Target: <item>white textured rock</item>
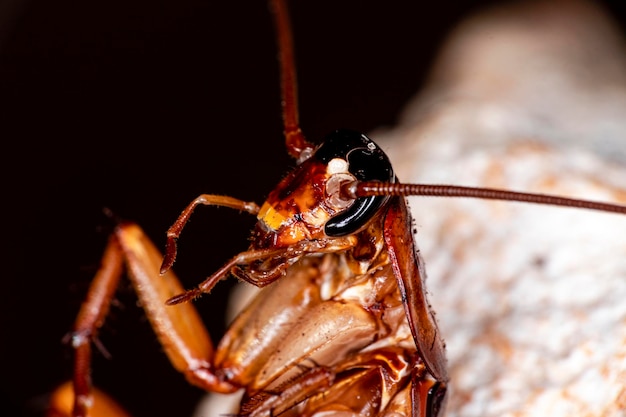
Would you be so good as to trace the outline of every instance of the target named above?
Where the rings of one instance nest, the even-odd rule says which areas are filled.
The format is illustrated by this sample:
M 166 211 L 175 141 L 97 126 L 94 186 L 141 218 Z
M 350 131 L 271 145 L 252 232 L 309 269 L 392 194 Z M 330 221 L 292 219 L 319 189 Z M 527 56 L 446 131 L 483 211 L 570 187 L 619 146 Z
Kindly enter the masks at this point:
M 419 246 L 427 263 L 429 295 L 446 341 L 452 380 L 448 416 L 478 416 L 626 416 L 626 216 L 513 203 L 425 198 L 411 198 Z M 371 134 L 388 153 L 401 181 L 479 186 L 546 193 L 626 204 L 626 65 L 623 43 L 605 16 L 590 3 L 565 1 L 521 3 L 514 8 L 491 10 L 464 23 L 449 40 L 434 71 L 431 86 L 407 108 L 403 123 L 392 131 Z

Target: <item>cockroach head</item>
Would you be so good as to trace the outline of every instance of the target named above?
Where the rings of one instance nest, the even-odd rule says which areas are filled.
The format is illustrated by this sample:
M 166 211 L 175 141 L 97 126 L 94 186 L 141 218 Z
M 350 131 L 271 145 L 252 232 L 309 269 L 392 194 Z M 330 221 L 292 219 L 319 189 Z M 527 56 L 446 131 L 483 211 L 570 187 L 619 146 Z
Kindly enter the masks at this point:
M 349 235 L 361 229 L 388 200 L 389 196 L 375 196 L 358 198 L 354 201 L 343 196 L 341 190 L 341 184 L 348 180 L 368 181 L 395 182 L 395 176 L 390 162 L 387 156 L 378 145 L 364 134 L 350 130 L 343 129 L 337 130 L 326 136 L 323 142 L 317 149 L 312 157 L 328 166 L 329 171 L 333 173 L 327 184 L 327 193 L 332 203 L 340 207 L 342 203 L 349 207 L 327 221 L 325 225 L 325 234 L 332 237 L 339 237 Z

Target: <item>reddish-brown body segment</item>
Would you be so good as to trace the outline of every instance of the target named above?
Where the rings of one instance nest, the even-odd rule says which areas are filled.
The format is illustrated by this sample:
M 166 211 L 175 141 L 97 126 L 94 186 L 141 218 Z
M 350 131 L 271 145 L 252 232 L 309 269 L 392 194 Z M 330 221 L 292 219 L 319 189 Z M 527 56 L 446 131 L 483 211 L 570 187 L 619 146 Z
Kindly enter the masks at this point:
M 403 198 L 396 198 L 390 203 L 385 217 L 384 236 L 394 273 L 397 278 L 402 298 L 405 302 L 408 322 L 419 351 L 430 373 L 441 381 L 447 381 L 448 377 L 446 368 L 445 347 L 429 304 L 426 298 L 426 288 L 425 283 L 426 275 L 424 263 L 415 245 L 410 227 L 411 223 L 409 211 Z

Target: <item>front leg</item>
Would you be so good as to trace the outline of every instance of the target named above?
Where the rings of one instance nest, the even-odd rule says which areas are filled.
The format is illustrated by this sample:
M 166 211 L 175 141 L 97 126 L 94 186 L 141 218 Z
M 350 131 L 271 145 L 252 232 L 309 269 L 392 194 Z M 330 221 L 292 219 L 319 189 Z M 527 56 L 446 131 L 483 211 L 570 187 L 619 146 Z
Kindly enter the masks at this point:
M 110 239 L 102 259 L 102 264 L 91 285 L 86 298 L 77 317 L 74 328 L 68 337 L 75 352 L 73 382 L 74 401 L 72 415 L 76 417 L 94 416 L 92 411 L 98 408 L 94 403 L 99 397 L 93 397 L 90 377 L 91 371 L 91 345 L 96 339 L 98 330 L 104 322 L 120 278 L 125 262 L 129 277 L 150 322 L 164 350 L 173 366 L 184 375 L 189 382 L 206 390 L 226 393 L 235 391 L 237 387 L 218 377 L 213 371 L 212 362 L 214 350 L 209 336 L 193 304 L 187 303 L 174 306 L 167 306 L 164 301 L 184 291 L 178 279 L 171 270 L 162 277 L 158 272 L 163 257 L 153 244 L 136 224 L 125 223 L 118 226 Z M 57 410 L 57 415 L 71 415 L 69 410 Z M 53 401 L 63 395 L 62 388 L 54 394 Z

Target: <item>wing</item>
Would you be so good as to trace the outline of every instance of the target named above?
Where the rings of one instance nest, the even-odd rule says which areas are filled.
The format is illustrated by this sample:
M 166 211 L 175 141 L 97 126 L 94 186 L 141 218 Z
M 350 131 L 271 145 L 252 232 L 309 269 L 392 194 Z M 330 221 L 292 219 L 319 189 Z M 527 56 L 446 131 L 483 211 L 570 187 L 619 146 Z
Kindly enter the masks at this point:
M 392 264 L 393 271 L 398 283 L 410 328 L 418 350 L 428 370 L 435 379 L 442 382 L 447 382 L 448 378 L 445 353 L 445 345 L 441 337 L 432 311 L 426 297 L 426 289 L 425 284 L 426 274 L 423 261 L 414 243 L 412 231 L 412 221 L 405 198 L 395 197 L 390 202 L 384 220 L 384 237 Z

